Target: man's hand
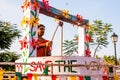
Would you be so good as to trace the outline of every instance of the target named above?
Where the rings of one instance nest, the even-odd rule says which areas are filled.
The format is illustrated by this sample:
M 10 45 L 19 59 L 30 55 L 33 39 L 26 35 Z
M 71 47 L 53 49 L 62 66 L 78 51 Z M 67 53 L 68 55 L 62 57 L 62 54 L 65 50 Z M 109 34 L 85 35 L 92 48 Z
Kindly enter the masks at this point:
M 46 47 L 51 46 L 52 46 L 52 41 L 48 41 L 47 43 L 46 41 Z

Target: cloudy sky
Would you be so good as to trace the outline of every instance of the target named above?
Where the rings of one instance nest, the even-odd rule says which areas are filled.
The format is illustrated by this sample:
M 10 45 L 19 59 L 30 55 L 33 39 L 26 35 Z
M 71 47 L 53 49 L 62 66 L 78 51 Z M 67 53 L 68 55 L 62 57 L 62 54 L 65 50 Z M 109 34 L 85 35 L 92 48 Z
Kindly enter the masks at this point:
M 119 32 L 120 24 L 120 4 L 119 6 L 120 0 L 49 0 L 49 5 L 54 7 L 58 9 L 65 10 L 63 9 L 69 10 L 69 13 L 74 15 L 78 14 L 82 15 L 84 19 L 88 19 L 92 25 L 94 19 L 95 21 L 96 19 L 101 20 L 105 23 L 111 23 L 112 25 L 113 30 L 119 37 L 120 35 L 120 30 Z M 24 1 L 25 0 L 0 0 L 0 20 L 9 21 L 10 23 L 17 24 L 19 29 L 22 31 L 21 29 L 20 22 L 21 21 L 23 17 L 23 13 L 21 7 Z M 39 19 L 40 17 L 40 23 L 44 24 L 46 27 L 46 33 L 44 37 L 47 39 L 51 39 L 51 35 L 52 36 L 55 29 L 57 25 L 53 18 L 48 17 L 41 14 L 40 13 Z M 77 32 L 77 28 L 72 26 L 72 25 L 65 22 L 64 23 L 64 39 L 72 39 Z M 110 37 L 112 34 L 111 32 L 108 37 L 109 44 L 107 48 L 105 48 L 103 47 L 98 53 L 99 56 L 108 55 L 114 55 L 114 49 L 113 44 Z M 55 36 L 53 43 L 53 49 L 52 51 L 53 55 L 60 55 L 59 49 L 60 41 L 60 28 L 59 28 Z M 12 45 L 11 50 L 16 52 L 21 53 L 20 51 L 20 47 L 19 40 L 16 40 Z M 120 39 L 117 43 L 117 56 L 120 57 Z

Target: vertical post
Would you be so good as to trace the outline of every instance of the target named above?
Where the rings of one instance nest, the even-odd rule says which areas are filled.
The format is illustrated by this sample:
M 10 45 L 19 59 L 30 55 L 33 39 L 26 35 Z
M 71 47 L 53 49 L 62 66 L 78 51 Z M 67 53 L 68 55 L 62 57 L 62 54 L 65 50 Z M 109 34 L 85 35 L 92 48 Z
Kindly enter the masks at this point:
M 60 50 L 61 55 L 62 57 L 63 47 L 63 22 L 60 20 L 58 24 L 61 28 L 61 37 Z
M 61 26 L 61 42 L 60 51 L 62 57 L 63 49 L 63 26 Z
M 37 40 L 37 29 L 39 18 L 38 20 L 39 12 L 39 6 L 38 8 L 39 5 L 37 1 L 35 0 L 25 0 L 24 5 L 22 6 L 24 14 L 24 18 L 23 23 L 25 21 L 26 22 L 23 26 L 23 36 L 26 40 L 27 44 L 27 47 L 23 49 L 23 53 L 27 52 L 25 53 L 27 54 L 22 57 L 27 57 L 34 56 L 32 57 L 36 56 L 36 50 L 31 44 Z
M 51 64 L 51 75 L 53 75 L 53 66 L 54 66 L 52 62 Z
M 84 56 L 85 54 L 85 42 L 84 44 L 85 40 L 85 31 L 84 27 L 80 26 L 78 28 L 78 55 L 80 56 Z
M 116 48 L 116 42 L 114 42 L 114 46 L 115 56 L 115 65 L 117 65 L 117 59 Z
M 114 44 L 115 57 L 115 65 L 117 65 L 117 60 L 116 47 L 116 43 L 118 40 L 118 35 L 114 33 L 113 33 L 111 37 L 112 41 Z

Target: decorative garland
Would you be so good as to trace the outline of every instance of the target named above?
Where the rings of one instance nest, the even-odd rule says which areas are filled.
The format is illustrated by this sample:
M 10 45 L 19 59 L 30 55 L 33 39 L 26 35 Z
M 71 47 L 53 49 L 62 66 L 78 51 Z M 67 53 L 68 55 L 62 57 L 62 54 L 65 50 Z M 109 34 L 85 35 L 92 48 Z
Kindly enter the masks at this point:
M 85 56 L 87 57 L 91 57 L 91 52 L 89 47 L 89 43 L 92 41 L 91 37 L 88 32 L 89 30 L 89 26 L 87 26 L 85 30 Z

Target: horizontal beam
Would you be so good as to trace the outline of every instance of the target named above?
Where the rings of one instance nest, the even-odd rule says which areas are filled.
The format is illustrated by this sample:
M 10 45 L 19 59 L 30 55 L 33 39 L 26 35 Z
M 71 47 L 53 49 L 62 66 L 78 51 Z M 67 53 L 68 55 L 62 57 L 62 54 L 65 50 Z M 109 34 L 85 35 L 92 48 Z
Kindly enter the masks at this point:
M 56 16 L 61 20 L 66 22 L 69 23 L 76 25 L 78 25 L 78 19 L 76 16 L 69 14 L 68 13 L 69 17 L 67 19 L 64 15 L 63 17 L 63 11 L 60 10 L 53 7 L 49 6 L 49 10 L 47 9 L 43 3 L 44 2 L 38 1 L 40 4 L 40 8 L 39 13 L 41 13 L 48 16 L 55 18 Z M 83 21 L 79 23 L 80 25 L 84 25 L 88 23 L 89 21 L 85 19 L 83 19 Z

